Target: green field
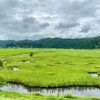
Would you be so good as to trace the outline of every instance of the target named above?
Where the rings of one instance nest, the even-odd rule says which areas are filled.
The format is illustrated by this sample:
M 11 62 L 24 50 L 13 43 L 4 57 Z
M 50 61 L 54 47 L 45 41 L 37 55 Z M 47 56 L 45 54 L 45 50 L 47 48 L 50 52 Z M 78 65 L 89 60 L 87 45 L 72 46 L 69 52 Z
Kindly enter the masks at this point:
M 47 96 L 39 93 L 27 94 L 22 94 L 10 92 L 0 92 L 0 100 L 100 100 L 100 98 L 90 97 L 83 97 L 73 96 L 69 94 L 62 96 L 57 96 L 51 95 Z
M 87 73 L 90 72 L 97 72 L 98 75 L 100 75 L 100 50 L 91 50 L 65 49 L 0 49 L 0 58 L 3 65 L 1 68 L 0 73 L 0 77 L 1 77 L 8 82 L 8 81 L 13 82 L 17 82 L 21 83 L 25 85 L 37 87 L 54 87 L 76 85 L 80 85 L 95 86 L 93 85 L 100 87 L 100 76 L 96 77 L 93 77 Z M 51 97 L 57 99 L 48 99 L 49 100 L 67 100 L 67 98 L 59 99 L 62 97 Z M 12 70 L 14 66 L 16 66 L 20 69 L 16 71 Z M 88 100 L 91 98 L 81 98 L 81 100 Z M 49 97 L 43 96 L 44 99 L 42 100 L 48 100 L 46 99 Z M 18 100 L 24 100 L 26 99 L 15 99 Z M 30 97 L 30 100 L 38 100 L 36 99 L 31 99 Z M 21 95 L 23 94 L 15 94 L 17 95 Z M 25 95 L 25 96 L 29 96 L 30 95 Z M 6 100 L 10 100 L 12 99 L 8 99 Z M 96 99 L 92 99 L 90 100 L 94 100 Z M 21 97 L 24 98 L 24 96 L 23 96 Z M 9 95 L 11 94 L 9 93 L 8 93 Z

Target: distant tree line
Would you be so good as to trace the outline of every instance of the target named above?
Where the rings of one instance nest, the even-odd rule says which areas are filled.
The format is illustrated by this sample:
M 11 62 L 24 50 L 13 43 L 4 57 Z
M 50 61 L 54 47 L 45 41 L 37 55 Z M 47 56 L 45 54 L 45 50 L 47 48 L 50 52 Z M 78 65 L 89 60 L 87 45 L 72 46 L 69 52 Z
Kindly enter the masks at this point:
M 3 46 L 7 48 L 9 47 L 13 48 L 14 47 L 29 48 L 66 48 L 71 49 L 69 48 L 80 49 L 91 49 L 100 48 L 100 36 L 98 37 L 89 38 L 85 38 L 77 39 L 79 38 L 75 39 L 69 39 L 55 38 L 49 38 L 41 39 L 36 41 L 28 40 L 15 41 L 8 43 L 5 45 Z

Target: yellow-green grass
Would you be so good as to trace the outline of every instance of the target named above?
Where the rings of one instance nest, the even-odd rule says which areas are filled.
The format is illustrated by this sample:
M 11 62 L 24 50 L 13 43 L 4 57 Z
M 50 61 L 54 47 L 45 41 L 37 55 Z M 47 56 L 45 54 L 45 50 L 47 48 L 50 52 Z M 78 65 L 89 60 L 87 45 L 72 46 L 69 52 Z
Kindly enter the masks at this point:
M 100 76 L 96 77 L 93 77 L 86 72 L 98 72 L 96 73 L 100 74 L 100 50 L 84 50 L 66 49 L 0 49 L 0 58 L 3 63 L 3 68 L 1 68 L 0 72 L 0 76 L 4 78 L 6 81 L 17 82 L 22 83 L 29 86 L 51 87 L 67 86 L 72 85 L 95 85 L 100 87 Z M 19 68 L 20 69 L 16 71 L 12 70 L 13 66 L 18 66 Z M 33 56 L 30 57 L 30 52 L 33 52 Z M 31 62 L 26 62 L 29 61 Z
M 62 96 L 57 95 L 59 96 L 50 95 L 46 96 L 48 95 L 39 94 L 41 93 L 26 94 L 22 94 L 10 92 L 4 92 L 0 91 L 0 100 L 100 100 L 100 98 L 92 97 L 84 97 L 72 96 L 71 94 L 67 94 Z

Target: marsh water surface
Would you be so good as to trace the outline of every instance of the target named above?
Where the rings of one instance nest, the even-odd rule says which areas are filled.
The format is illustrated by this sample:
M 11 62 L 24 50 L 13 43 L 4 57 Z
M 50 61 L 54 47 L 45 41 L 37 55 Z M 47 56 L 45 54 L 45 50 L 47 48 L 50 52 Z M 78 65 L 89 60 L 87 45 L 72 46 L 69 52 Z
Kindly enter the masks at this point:
M 26 94 L 34 92 L 39 92 L 46 95 L 52 94 L 57 95 L 57 94 L 62 95 L 70 93 L 73 95 L 84 96 L 93 96 L 100 97 L 100 89 L 95 87 L 81 87 L 77 86 L 62 88 L 34 88 L 25 86 L 21 84 L 17 84 L 10 83 L 9 82 L 7 86 L 0 87 L 0 90 L 5 91 L 10 91 L 22 93 L 26 93 Z

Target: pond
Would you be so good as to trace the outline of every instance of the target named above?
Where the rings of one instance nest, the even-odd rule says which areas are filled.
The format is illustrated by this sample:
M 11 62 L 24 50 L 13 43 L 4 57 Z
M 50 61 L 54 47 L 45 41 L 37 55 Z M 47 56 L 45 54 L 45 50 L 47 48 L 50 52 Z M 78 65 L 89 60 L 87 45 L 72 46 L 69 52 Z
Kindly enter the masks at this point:
M 97 72 L 88 72 L 88 74 L 89 74 L 93 77 L 98 77 L 99 76 Z
M 14 67 L 13 66 L 12 70 L 16 71 L 20 69 L 18 67 Z
M 22 93 L 28 94 L 29 93 L 35 92 L 39 92 L 46 95 L 52 94 L 55 95 L 59 94 L 60 95 L 68 94 L 69 93 L 73 95 L 82 96 L 91 96 L 100 97 L 100 88 L 94 87 L 85 87 L 87 86 L 81 87 L 77 86 L 62 88 L 34 88 L 25 86 L 21 84 L 8 83 L 8 85 L 6 86 L 0 87 L 0 90 L 5 91 L 10 91 Z

